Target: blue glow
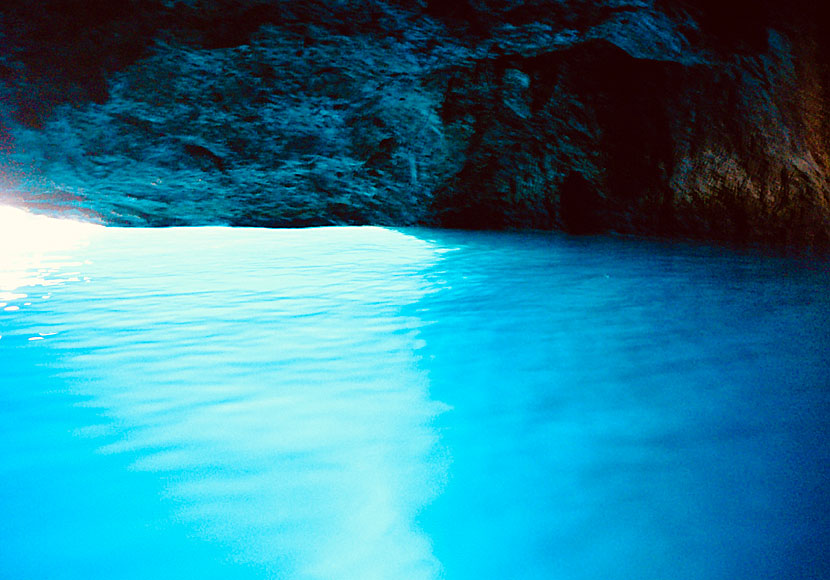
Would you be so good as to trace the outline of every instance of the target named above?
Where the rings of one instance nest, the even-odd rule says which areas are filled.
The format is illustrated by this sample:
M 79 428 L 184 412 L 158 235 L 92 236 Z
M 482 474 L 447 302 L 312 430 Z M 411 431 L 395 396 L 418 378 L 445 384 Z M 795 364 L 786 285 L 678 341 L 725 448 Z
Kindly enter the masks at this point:
M 277 230 L 213 228 L 121 229 L 57 222 L 9 211 L 26 243 L 4 253 L 0 336 L 0 578 L 29 578 L 151 578 L 696 578 L 820 577 L 826 574 L 828 443 L 828 275 L 821 265 L 678 244 L 536 234 L 493 234 L 364 228 Z

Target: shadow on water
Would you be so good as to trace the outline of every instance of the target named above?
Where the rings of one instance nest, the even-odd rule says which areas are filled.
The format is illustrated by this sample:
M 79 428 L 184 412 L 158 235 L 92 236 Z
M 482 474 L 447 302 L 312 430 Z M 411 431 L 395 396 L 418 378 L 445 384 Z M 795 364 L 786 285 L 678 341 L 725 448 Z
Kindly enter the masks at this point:
M 340 228 L 283 231 L 216 228 L 132 230 L 94 228 L 11 256 L 2 282 L 0 420 L 0 577 L 109 578 L 569 578 L 805 578 L 826 576 L 828 502 L 828 358 L 830 306 L 827 271 L 798 262 L 693 245 L 553 235 Z
M 420 519 L 449 578 L 815 578 L 827 576 L 829 443 L 830 299 L 826 264 L 788 260 L 706 246 L 602 237 L 576 238 L 562 235 L 452 232 L 418 232 L 439 247 L 454 247 L 429 277 L 447 290 L 426 296 L 416 307 L 423 325 L 423 364 L 429 375 L 431 395 L 452 407 L 435 423 L 451 458 L 448 486 Z

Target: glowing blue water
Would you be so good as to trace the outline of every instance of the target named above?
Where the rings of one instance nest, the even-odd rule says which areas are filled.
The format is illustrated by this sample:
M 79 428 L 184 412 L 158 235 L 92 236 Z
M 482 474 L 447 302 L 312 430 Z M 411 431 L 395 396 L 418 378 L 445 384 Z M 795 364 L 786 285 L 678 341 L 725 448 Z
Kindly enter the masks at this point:
M 494 234 L 351 228 L 275 231 L 218 228 L 145 230 L 93 229 L 8 257 L 0 312 L 0 579 L 233 579 L 254 578 L 387 579 L 476 578 L 651 579 L 820 578 L 828 575 L 830 371 L 830 277 L 824 265 L 688 245 L 539 234 Z

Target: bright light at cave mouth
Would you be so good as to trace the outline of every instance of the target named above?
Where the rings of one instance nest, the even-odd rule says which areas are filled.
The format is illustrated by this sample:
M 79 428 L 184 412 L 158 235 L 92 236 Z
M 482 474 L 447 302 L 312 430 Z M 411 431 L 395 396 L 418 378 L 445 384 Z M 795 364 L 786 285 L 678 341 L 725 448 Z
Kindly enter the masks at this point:
M 26 296 L 15 291 L 23 287 L 38 286 L 49 286 L 58 282 L 49 275 L 59 266 L 67 266 L 67 252 L 85 243 L 93 232 L 103 227 L 95 224 L 32 214 L 20 208 L 0 205 L 0 303 L 3 308 L 14 308 L 8 303 Z

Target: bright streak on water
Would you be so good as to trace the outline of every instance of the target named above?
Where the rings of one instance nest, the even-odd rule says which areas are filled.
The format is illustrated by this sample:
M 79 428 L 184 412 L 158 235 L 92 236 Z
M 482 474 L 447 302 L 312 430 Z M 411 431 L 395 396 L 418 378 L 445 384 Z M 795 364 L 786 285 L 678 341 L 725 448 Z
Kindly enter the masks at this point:
M 2 232 L 0 336 L 0 578 L 175 578 L 420 579 L 511 578 L 626 579 L 814 578 L 827 576 L 828 472 L 828 359 L 830 303 L 826 265 L 724 251 L 700 246 L 538 234 L 494 234 L 365 228 L 290 230 L 187 228 L 152 230 L 103 228 L 1 210 Z
M 62 220 L 30 214 L 20 209 L 0 205 L 0 306 L 8 311 L 21 308 L 11 302 L 27 297 L 16 290 L 20 288 L 49 286 L 61 283 L 61 279 L 69 278 L 65 272 L 72 266 L 79 266 L 66 253 L 77 249 L 100 226 L 68 220 Z

